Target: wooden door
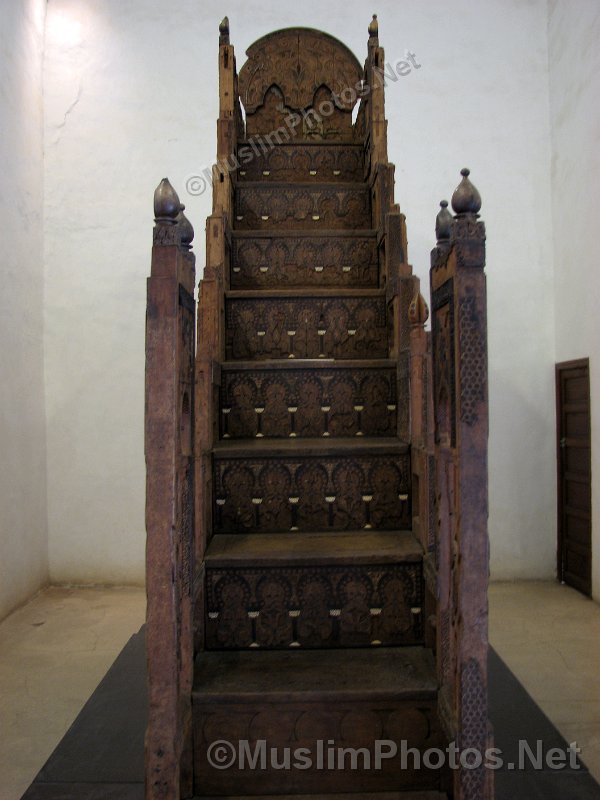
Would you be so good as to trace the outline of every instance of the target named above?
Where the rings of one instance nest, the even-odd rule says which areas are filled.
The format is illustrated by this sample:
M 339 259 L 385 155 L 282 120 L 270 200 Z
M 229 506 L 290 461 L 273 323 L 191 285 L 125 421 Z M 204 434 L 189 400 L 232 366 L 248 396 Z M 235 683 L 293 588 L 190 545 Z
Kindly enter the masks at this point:
M 558 576 L 560 580 L 586 594 L 591 595 L 591 448 L 590 413 L 589 358 L 556 364 L 557 417 L 558 504 Z

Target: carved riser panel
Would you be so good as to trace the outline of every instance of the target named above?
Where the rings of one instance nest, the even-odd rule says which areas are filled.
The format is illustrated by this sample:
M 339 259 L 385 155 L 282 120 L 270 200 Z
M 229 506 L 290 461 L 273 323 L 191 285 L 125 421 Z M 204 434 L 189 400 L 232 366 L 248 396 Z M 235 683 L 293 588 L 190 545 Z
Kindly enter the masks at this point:
M 304 181 L 361 182 L 364 178 L 363 146 L 333 145 L 274 145 L 261 138 L 250 144 L 241 144 L 238 150 L 238 159 L 240 166 L 237 174 L 239 181 Z
M 422 752 L 431 748 L 444 747 L 434 702 L 430 700 L 359 702 L 330 701 L 297 703 L 220 702 L 217 709 L 199 698 L 194 703 L 194 728 L 196 791 L 204 794 L 225 792 L 229 795 L 274 794 L 289 794 L 291 780 L 296 793 L 317 793 L 397 791 L 404 789 L 439 789 L 440 772 L 423 768 L 416 770 L 410 754 L 402 769 L 400 754 L 401 741 Z M 212 743 L 220 740 L 236 743 L 248 741 L 253 753 L 256 740 L 265 740 L 268 750 L 276 748 L 282 759 L 284 748 L 291 748 L 293 764 L 295 748 L 306 747 L 313 757 L 312 769 L 271 769 L 268 756 L 265 769 L 238 769 L 237 764 L 226 770 L 215 769 L 208 763 L 207 750 Z M 347 760 L 345 768 L 327 769 L 328 742 L 333 742 L 335 747 L 367 748 L 372 756 L 371 769 L 363 769 L 364 762 L 358 758 L 358 769 L 351 769 Z M 381 769 L 374 769 L 373 751 L 377 740 L 391 740 L 397 743 L 398 755 L 393 759 L 381 759 Z M 322 765 L 318 766 L 318 741 L 325 748 Z M 368 688 L 368 674 L 364 685 Z
M 316 286 L 377 288 L 378 284 L 378 272 L 377 253 L 375 237 L 360 236 L 344 237 L 290 237 L 233 238 L 231 284 L 232 289 L 301 287 Z
M 292 358 L 385 358 L 388 354 L 388 334 L 384 297 L 357 297 L 328 299 L 318 298 L 274 298 L 261 299 L 227 299 L 226 304 L 226 357 L 233 360 Z
M 207 596 L 206 645 L 208 649 L 242 649 L 259 647 L 263 649 L 318 648 L 390 645 L 412 645 L 422 643 L 422 569 L 420 563 L 389 566 L 311 567 L 255 569 L 209 569 L 207 573 Z
M 235 206 L 234 227 L 240 230 L 279 230 L 283 229 L 315 231 L 326 229 L 371 229 L 371 219 L 370 196 L 368 188 L 343 186 L 332 188 L 304 186 L 281 187 L 267 186 L 245 186 L 241 183 L 235 190 Z
M 377 436 L 395 436 L 397 429 L 397 382 L 395 369 L 326 369 L 279 369 L 223 371 L 221 387 L 221 438 L 259 438 Z
M 254 458 L 236 459 L 214 456 L 215 515 L 215 533 L 230 533 L 347 530 L 367 529 L 384 530 L 410 529 L 411 524 L 409 491 L 410 467 L 408 454 L 390 456 L 324 457 L 299 456 L 292 458 Z

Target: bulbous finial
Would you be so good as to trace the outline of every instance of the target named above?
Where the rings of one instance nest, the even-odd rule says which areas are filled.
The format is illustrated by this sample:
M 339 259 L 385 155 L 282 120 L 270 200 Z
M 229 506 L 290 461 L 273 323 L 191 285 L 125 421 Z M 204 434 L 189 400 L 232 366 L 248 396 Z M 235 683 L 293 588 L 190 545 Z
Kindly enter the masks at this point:
M 176 219 L 179 224 L 179 227 L 181 239 L 181 245 L 188 250 L 191 249 L 191 244 L 194 237 L 194 230 L 192 224 L 184 214 L 185 206 L 184 204 L 180 204 L 180 209 Z
M 472 214 L 477 215 L 481 207 L 481 198 L 479 192 L 469 179 L 470 170 L 466 168 L 461 169 L 462 180 L 452 195 L 452 207 L 456 215 L 467 214 Z
M 368 27 L 369 38 L 378 38 L 378 24 L 377 15 L 373 14 L 372 20 Z
M 156 221 L 171 224 L 175 224 L 177 216 L 180 210 L 180 202 L 179 197 L 167 178 L 163 178 L 154 193 L 154 213 Z
M 448 208 L 448 201 L 443 199 L 440 203 L 440 210 L 437 215 L 436 218 L 435 230 L 438 243 L 448 241 L 451 237 L 453 221 L 453 217 Z
M 226 15 L 222 20 L 219 26 L 219 44 L 229 44 L 229 37 L 230 31 L 229 24 L 229 20 Z
M 417 290 L 409 305 L 408 314 L 409 323 L 413 326 L 424 326 L 429 316 L 429 310 L 426 302 L 417 287 Z

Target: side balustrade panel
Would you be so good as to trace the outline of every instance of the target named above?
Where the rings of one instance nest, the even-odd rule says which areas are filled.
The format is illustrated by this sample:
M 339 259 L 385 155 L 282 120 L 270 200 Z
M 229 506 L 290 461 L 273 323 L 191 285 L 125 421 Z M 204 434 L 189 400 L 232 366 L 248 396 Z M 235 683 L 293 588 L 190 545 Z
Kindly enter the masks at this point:
M 224 357 L 224 344 L 222 334 L 224 315 L 224 276 L 229 274 L 229 249 L 225 228 L 225 218 L 221 215 L 213 215 L 207 218 L 206 233 L 206 265 L 199 289 L 197 339 L 195 410 L 195 475 L 196 563 L 201 566 L 197 572 L 194 590 L 194 639 L 197 652 L 203 649 L 205 640 L 204 589 L 205 581 L 203 559 L 213 531 L 213 476 L 212 449 L 219 435 L 219 399 L 221 384 L 221 362 Z
M 157 222 L 148 289 L 146 332 L 146 387 L 145 442 L 147 477 L 146 521 L 147 617 L 146 634 L 149 694 L 149 718 L 146 736 L 146 799 L 151 800 L 185 797 L 191 786 L 191 694 L 193 666 L 192 593 L 194 566 L 194 493 L 193 442 L 195 303 L 193 298 L 194 276 L 194 258 L 180 242 L 180 223 L 163 224 Z
M 471 210 L 464 211 L 456 192 L 452 203 L 458 212 L 448 229 L 448 238 L 439 242 L 432 254 L 431 284 L 433 401 L 435 441 L 434 493 L 435 497 L 438 608 L 437 623 L 438 672 L 441 685 L 441 714 L 448 734 L 463 751 L 472 748 L 483 755 L 490 744 L 487 691 L 488 615 L 487 595 L 489 568 L 487 474 L 488 407 L 485 260 L 485 227 L 477 218 L 478 205 L 471 201 Z M 492 772 L 482 767 L 475 769 L 460 769 L 454 775 L 454 800 L 486 800 L 493 797 Z M 474 189 L 465 176 L 461 190 Z

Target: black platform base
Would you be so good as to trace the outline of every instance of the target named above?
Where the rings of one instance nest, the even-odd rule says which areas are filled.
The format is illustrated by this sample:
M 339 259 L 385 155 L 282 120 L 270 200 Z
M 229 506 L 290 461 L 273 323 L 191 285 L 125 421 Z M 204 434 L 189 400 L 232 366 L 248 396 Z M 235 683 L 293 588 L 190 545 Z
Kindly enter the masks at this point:
M 143 800 L 143 744 L 146 719 L 146 693 L 143 629 L 131 638 L 21 800 Z M 544 754 L 554 747 L 566 751 L 567 743 L 495 652 L 490 650 L 490 716 L 494 727 L 496 747 L 502 751 L 505 764 L 519 764 L 519 740 L 526 740 L 532 752 L 536 752 L 537 742 L 542 741 Z M 495 772 L 496 800 L 600 800 L 600 787 L 582 764 L 578 770 L 567 767 L 563 770 L 537 769 L 529 765 L 523 770 L 505 768 Z

